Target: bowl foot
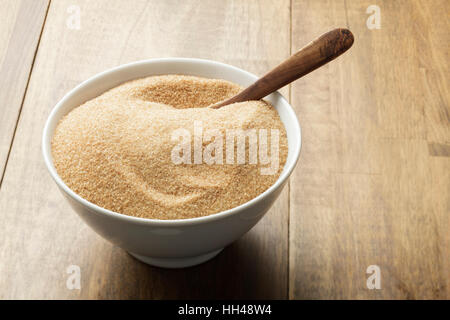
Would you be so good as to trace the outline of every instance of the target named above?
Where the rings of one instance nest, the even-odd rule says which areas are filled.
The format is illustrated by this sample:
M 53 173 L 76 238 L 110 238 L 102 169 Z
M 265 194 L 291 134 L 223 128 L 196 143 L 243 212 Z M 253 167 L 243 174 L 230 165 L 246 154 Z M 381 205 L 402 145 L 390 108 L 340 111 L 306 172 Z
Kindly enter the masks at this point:
M 127 252 L 140 261 L 150 265 L 165 268 L 183 268 L 197 265 L 205 262 L 213 258 L 223 250 L 223 248 L 219 249 L 202 255 L 190 257 L 178 258 L 161 258 L 151 257 L 140 255 L 131 252 Z

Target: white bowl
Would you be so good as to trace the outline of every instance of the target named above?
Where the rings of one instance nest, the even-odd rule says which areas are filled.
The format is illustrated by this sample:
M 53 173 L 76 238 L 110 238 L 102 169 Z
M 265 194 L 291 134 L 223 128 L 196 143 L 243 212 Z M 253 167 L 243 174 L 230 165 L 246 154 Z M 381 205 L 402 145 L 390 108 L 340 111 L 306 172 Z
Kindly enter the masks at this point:
M 82 198 L 71 190 L 62 180 L 56 172 L 51 154 L 51 139 L 59 120 L 79 105 L 126 81 L 153 75 L 176 74 L 190 75 L 227 80 L 247 87 L 256 80 L 257 76 L 238 68 L 214 61 L 186 58 L 164 58 L 140 61 L 120 66 L 101 73 L 83 82 L 63 97 L 52 110 L 44 129 L 42 146 L 45 163 L 52 177 L 67 200 L 82 219 L 99 234 L 114 244 L 126 250 L 137 259 L 154 266 L 173 268 L 187 267 L 202 263 L 216 256 L 223 248 L 236 240 L 252 228 L 265 214 L 280 194 L 297 162 L 301 146 L 301 130 L 295 112 L 281 94 L 275 92 L 266 98 L 277 110 L 287 132 L 288 142 L 288 157 L 280 177 L 268 190 L 246 203 L 232 209 L 207 216 L 180 220 L 162 220 L 139 218 L 120 214 L 100 207 Z

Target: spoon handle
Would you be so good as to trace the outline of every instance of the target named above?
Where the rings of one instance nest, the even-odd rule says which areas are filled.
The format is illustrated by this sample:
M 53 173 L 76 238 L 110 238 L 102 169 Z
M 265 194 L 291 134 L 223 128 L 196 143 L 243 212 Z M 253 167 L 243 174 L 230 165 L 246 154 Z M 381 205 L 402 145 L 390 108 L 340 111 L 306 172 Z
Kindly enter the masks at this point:
M 352 46 L 354 39 L 353 34 L 347 29 L 338 28 L 324 34 L 301 49 L 282 63 L 235 96 L 218 104 L 212 106 L 212 108 L 218 108 L 233 103 L 261 99 L 271 93 L 307 74 L 338 57 Z

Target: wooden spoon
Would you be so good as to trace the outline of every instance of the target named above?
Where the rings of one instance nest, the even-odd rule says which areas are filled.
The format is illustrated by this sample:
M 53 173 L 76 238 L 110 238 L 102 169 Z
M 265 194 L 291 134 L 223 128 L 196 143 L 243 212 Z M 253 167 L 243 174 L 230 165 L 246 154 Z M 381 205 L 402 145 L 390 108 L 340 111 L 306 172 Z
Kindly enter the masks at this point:
M 232 103 L 241 102 L 252 100 L 259 100 L 273 92 L 305 75 L 333 60 L 349 49 L 352 45 L 354 41 L 353 34 L 347 29 L 338 28 L 324 34 L 301 49 L 282 63 L 247 88 L 231 98 L 211 106 L 211 108 L 219 108 Z

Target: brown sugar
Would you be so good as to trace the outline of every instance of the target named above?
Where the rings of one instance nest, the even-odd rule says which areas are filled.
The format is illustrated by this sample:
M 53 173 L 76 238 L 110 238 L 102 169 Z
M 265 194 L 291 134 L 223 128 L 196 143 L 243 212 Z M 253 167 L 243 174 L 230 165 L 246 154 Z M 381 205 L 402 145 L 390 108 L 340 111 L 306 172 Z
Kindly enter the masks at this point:
M 276 110 L 265 101 L 251 101 L 229 105 L 218 109 L 207 108 L 207 106 L 235 95 L 243 88 L 228 81 L 176 75 L 150 77 L 128 82 L 114 88 L 74 109 L 59 122 L 52 140 L 52 155 L 57 172 L 68 187 L 85 199 L 99 206 L 123 214 L 139 217 L 157 219 L 182 219 L 203 216 L 233 208 L 254 198 L 266 190 L 277 180 L 284 166 L 288 152 L 286 132 Z M 265 149 L 270 161 L 261 156 Z M 240 149 L 239 141 L 244 143 L 244 147 Z M 276 145 L 279 151 L 274 154 Z M 267 145 L 260 143 L 266 141 Z

